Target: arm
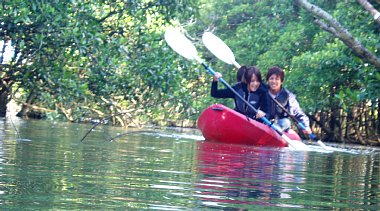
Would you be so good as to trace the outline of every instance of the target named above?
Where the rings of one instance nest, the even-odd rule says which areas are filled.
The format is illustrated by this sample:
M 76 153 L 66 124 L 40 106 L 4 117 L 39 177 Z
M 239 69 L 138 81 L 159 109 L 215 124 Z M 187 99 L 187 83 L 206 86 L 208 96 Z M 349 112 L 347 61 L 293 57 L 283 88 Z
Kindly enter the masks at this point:
M 312 132 L 310 128 L 310 122 L 308 117 L 302 110 L 294 94 L 290 93 L 289 96 L 289 101 L 290 113 L 296 118 L 301 121 L 306 128 L 303 132 L 306 134 L 311 134 Z
M 213 80 L 211 88 L 211 96 L 215 98 L 234 98 L 234 93 L 229 89 L 222 89 L 218 90 L 218 79 L 223 76 L 221 74 L 217 72 Z M 235 88 L 235 87 L 236 86 L 232 87 Z
M 266 85 L 262 83 L 258 90 L 260 93 L 260 97 L 258 113 L 256 114 L 256 118 L 259 119 L 267 115 L 268 110 L 267 99 L 267 89 Z
M 234 93 L 229 89 L 218 89 L 218 82 L 213 81 L 212 83 L 211 90 L 211 96 L 215 98 L 234 98 Z

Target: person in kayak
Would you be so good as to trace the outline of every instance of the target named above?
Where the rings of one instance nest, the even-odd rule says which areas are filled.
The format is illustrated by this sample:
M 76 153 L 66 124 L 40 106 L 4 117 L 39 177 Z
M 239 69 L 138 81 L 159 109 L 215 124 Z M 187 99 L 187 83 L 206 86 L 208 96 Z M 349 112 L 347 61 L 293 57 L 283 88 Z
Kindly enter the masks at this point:
M 218 89 L 218 79 L 223 76 L 217 71 L 215 75 L 212 83 L 211 90 L 211 96 L 215 98 L 233 98 L 235 102 L 235 110 L 251 118 L 255 119 L 259 119 L 265 115 L 265 113 L 259 109 L 266 107 L 265 104 L 267 102 L 266 97 L 266 92 L 265 88 L 261 85 L 262 81 L 260 70 L 255 66 L 246 67 L 248 66 L 243 66 L 238 70 L 237 77 L 238 83 L 231 87 L 238 93 L 254 107 L 258 110 L 257 115 L 254 110 L 248 107 L 245 102 L 240 99 L 239 97 L 235 96 L 234 92 L 229 89 Z
M 237 81 L 237 83 L 243 82 L 244 84 L 245 82 L 244 75 L 247 68 L 246 67 L 245 65 L 244 68 L 242 67 L 238 69 L 236 77 Z M 261 77 L 261 72 L 260 75 Z
M 276 103 L 273 99 L 277 100 L 287 111 L 304 124 L 306 128 L 303 132 L 308 135 L 312 133 L 309 124 L 309 119 L 305 113 L 302 110 L 296 98 L 296 95 L 292 93 L 287 89 L 283 88 L 284 76 L 284 72 L 282 68 L 275 66 L 271 66 L 268 70 L 266 77 L 268 89 L 266 98 L 267 100 L 266 104 L 267 108 L 265 109 L 267 118 L 278 125 L 284 130 L 287 131 L 291 126 L 291 122 L 287 113 L 279 106 Z

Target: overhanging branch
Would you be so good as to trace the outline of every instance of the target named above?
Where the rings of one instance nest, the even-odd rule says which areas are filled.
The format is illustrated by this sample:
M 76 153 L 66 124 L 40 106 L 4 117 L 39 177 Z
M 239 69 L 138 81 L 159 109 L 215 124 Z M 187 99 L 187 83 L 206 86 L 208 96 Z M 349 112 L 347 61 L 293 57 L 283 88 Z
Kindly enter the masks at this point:
M 315 5 L 310 3 L 306 0 L 295 0 L 295 3 L 302 8 L 309 12 L 316 17 L 316 23 L 324 30 L 332 34 L 339 39 L 347 46 L 353 51 L 353 53 L 364 61 L 372 65 L 377 69 L 380 70 L 380 58 L 377 57 L 365 47 L 363 47 L 361 43 L 353 37 L 353 35 L 328 13 L 319 7 Z

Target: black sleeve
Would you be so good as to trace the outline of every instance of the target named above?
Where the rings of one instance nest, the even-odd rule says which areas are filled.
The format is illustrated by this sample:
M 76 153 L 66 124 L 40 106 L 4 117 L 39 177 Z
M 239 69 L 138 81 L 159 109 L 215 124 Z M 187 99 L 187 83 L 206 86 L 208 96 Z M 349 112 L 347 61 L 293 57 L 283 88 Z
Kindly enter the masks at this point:
M 269 107 L 268 102 L 269 98 L 267 97 L 269 97 L 267 93 L 265 92 L 261 92 L 260 99 L 259 107 L 261 111 L 262 111 L 267 114 L 269 113 Z
M 229 89 L 218 89 L 218 83 L 217 81 L 213 81 L 212 83 L 211 90 L 211 96 L 215 98 L 234 98 L 234 93 Z
M 262 83 L 258 90 L 258 91 L 260 94 L 259 108 L 265 113 L 268 114 L 269 110 L 268 100 L 269 100 L 267 85 L 263 83 Z

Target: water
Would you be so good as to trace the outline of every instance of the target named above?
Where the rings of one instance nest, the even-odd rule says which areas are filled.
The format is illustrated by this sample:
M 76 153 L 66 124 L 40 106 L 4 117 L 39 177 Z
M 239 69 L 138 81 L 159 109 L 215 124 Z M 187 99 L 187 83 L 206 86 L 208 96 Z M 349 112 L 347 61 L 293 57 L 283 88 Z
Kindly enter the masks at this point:
M 150 129 L 142 131 L 112 127 L 100 126 L 90 133 L 83 142 L 79 142 L 91 125 L 13 119 L 17 132 L 8 119 L 0 119 L 0 210 L 7 210 L 302 210 L 379 210 L 380 150 L 372 147 L 334 146 L 340 149 L 336 152 L 328 152 L 317 146 L 312 146 L 310 151 L 302 152 L 285 149 L 261 148 L 237 145 L 216 144 L 202 141 L 199 131 L 168 128 L 159 130 Z

